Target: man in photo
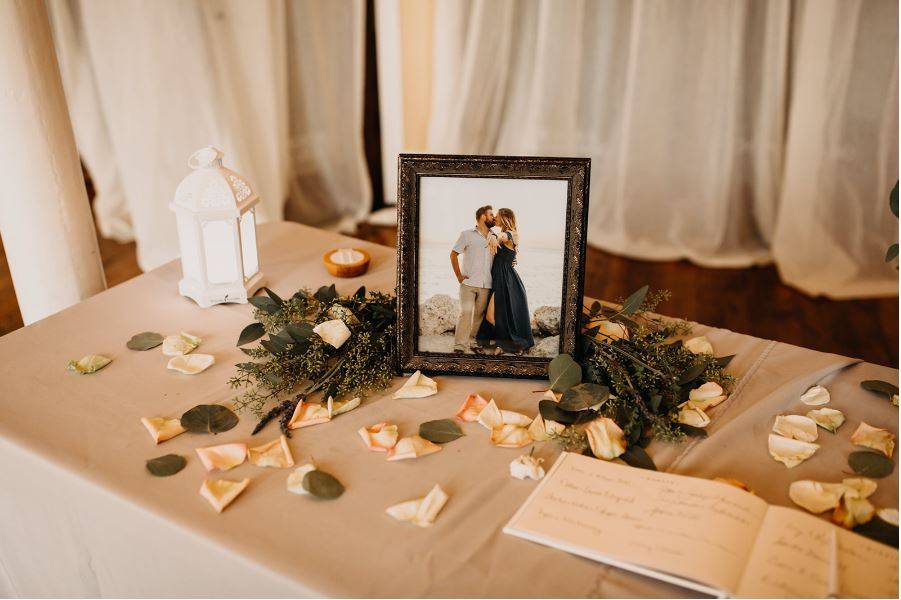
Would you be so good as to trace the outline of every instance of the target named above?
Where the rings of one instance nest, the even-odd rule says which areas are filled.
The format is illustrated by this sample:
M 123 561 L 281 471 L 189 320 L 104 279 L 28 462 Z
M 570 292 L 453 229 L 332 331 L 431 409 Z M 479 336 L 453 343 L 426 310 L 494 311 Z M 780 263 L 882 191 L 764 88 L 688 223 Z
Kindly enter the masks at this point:
M 485 316 L 492 289 L 491 269 L 497 246 L 497 239 L 493 236 L 489 236 L 490 230 L 495 224 L 495 216 L 491 204 L 476 209 L 476 227 L 461 232 L 450 254 L 450 260 L 455 275 L 460 285 L 459 292 L 461 311 L 455 328 L 454 353 L 464 353 L 470 350 L 480 352 L 481 348 L 476 345 L 474 338 L 480 327 Z M 461 269 L 459 255 L 463 256 Z

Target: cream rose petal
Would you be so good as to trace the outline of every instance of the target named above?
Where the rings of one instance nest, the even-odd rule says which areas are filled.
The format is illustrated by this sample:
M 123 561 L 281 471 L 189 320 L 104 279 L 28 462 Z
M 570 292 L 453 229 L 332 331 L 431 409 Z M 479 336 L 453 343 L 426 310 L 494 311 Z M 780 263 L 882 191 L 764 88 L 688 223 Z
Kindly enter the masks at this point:
M 487 406 L 488 401 L 478 394 L 470 394 L 460 407 L 455 415 L 459 420 L 466 422 L 472 422 L 476 421 L 480 413 Z
M 248 459 L 251 464 L 262 467 L 285 468 L 294 466 L 294 461 L 286 436 L 282 435 L 280 437 L 268 443 L 256 447 L 248 448 Z
M 359 324 L 359 321 L 354 314 L 352 310 L 342 305 L 334 304 L 328 311 L 327 315 L 333 319 L 339 319 L 350 325 L 354 325 Z
M 845 528 L 852 529 L 857 525 L 864 524 L 871 520 L 875 513 L 875 508 L 871 502 L 867 499 L 850 497 L 846 494 L 842 502 L 836 508 L 832 516 L 833 522 Z
M 198 347 L 201 342 L 201 338 L 182 331 L 179 335 L 174 335 L 168 336 L 163 340 L 161 348 L 163 354 L 170 357 L 184 355 L 191 353 Z
M 723 402 L 726 398 L 723 388 L 715 382 L 707 382 L 697 388 L 690 391 L 688 401 L 692 408 L 703 410 L 714 407 Z
M 803 403 L 812 406 L 819 406 L 827 404 L 830 402 L 830 393 L 825 387 L 819 386 L 814 386 L 807 390 L 800 398 Z
M 437 385 L 436 381 L 424 375 L 417 369 L 410 377 L 393 395 L 393 399 L 416 398 L 421 398 L 430 396 L 437 393 Z
M 448 496 L 437 483 L 425 497 L 396 504 L 386 509 L 386 513 L 398 520 L 412 523 L 420 527 L 430 527 L 448 500 Z
M 300 402 L 296 407 L 294 412 L 288 423 L 289 429 L 297 429 L 323 423 L 330 421 L 331 417 L 330 404 Z
M 337 349 L 341 347 L 350 337 L 351 333 L 345 322 L 340 319 L 333 319 L 318 324 L 313 328 L 313 332 L 319 335 L 323 341 Z
M 401 438 L 393 448 L 388 451 L 387 461 L 396 461 L 416 458 L 428 455 L 442 450 L 442 446 L 436 444 L 417 435 L 408 437 Z
M 250 478 L 246 478 L 240 481 L 224 480 L 226 479 L 205 480 L 200 489 L 200 495 L 210 503 L 217 513 L 221 513 L 232 501 L 246 489 L 250 482 Z
M 530 455 L 521 455 L 512 461 L 509 466 L 510 474 L 513 478 L 522 480 L 526 479 L 541 480 L 546 473 L 541 465 L 544 459 L 536 458 Z
M 845 489 L 842 484 L 829 484 L 808 480 L 800 480 L 792 483 L 789 487 L 789 497 L 794 503 L 812 513 L 817 514 L 834 509 L 838 506 Z
M 544 441 L 550 438 L 543 417 L 539 414 L 534 419 L 527 430 L 531 438 L 535 441 Z
M 486 429 L 493 430 L 503 425 L 503 417 L 493 398 L 478 415 L 477 420 Z
M 78 360 L 70 360 L 67 365 L 67 369 L 82 374 L 90 374 L 100 370 L 112 362 L 112 359 L 102 355 L 96 354 L 91 354 L 85 356 Z
M 611 321 L 606 319 L 600 319 L 590 323 L 591 328 L 597 327 L 598 330 L 594 338 L 605 341 L 612 341 L 629 338 L 629 332 L 626 326 L 620 323 Z
M 503 424 L 508 425 L 514 425 L 520 427 L 529 427 L 534 419 L 514 411 L 504 410 L 500 410 L 500 412 Z
M 888 457 L 892 456 L 894 448 L 894 435 L 884 429 L 874 427 L 862 421 L 857 429 L 851 437 L 851 443 L 857 445 L 874 449 L 884 454 Z
M 799 415 L 780 415 L 776 417 L 772 430 L 777 433 L 785 437 L 806 442 L 811 442 L 816 441 L 818 434 L 817 425 L 811 418 Z
M 519 448 L 529 444 L 533 441 L 526 428 L 515 424 L 504 424 L 492 430 L 490 438 L 492 444 L 498 447 L 507 448 Z
M 584 431 L 588 439 L 592 453 L 597 457 L 606 460 L 611 460 L 623 454 L 626 449 L 626 445 L 623 432 L 617 424 L 611 419 L 605 417 L 601 417 L 590 422 Z
M 551 389 L 547 389 L 544 393 L 540 399 L 541 400 L 550 400 L 556 402 L 558 402 L 562 396 L 562 392 L 555 392 Z
M 693 407 L 690 402 L 685 402 L 679 406 L 680 410 L 677 416 L 677 422 L 697 428 L 703 428 L 710 424 L 711 421 L 708 415 L 701 409 Z
M 695 354 L 707 354 L 714 355 L 714 350 L 712 345 L 706 336 L 698 336 L 682 342 L 684 346 L 689 352 Z
M 196 448 L 195 450 L 202 463 L 207 471 L 212 471 L 217 469 L 223 471 L 228 470 L 245 462 L 247 455 L 247 445 L 243 443 L 230 443 L 220 445 Z
M 360 406 L 361 402 L 361 398 L 357 397 L 350 400 L 333 402 L 332 416 L 336 416 L 350 411 Z
M 369 427 L 361 427 L 357 432 L 370 450 L 381 452 L 387 452 L 397 444 L 398 436 L 398 429 L 396 425 L 389 424 L 386 422 L 382 422 Z
M 893 525 L 898 528 L 899 524 L 899 514 L 898 509 L 884 508 L 878 510 L 876 514 L 880 519 L 889 524 Z
M 415 520 L 418 509 L 423 499 L 416 499 L 399 503 L 391 506 L 386 509 L 386 513 L 393 518 L 400 521 L 411 522 Z
M 183 374 L 192 375 L 199 374 L 214 364 L 215 360 L 214 356 L 207 354 L 191 354 L 189 355 L 180 355 L 172 357 L 167 364 L 167 369 L 178 371 Z
M 845 418 L 842 412 L 838 410 L 829 408 L 821 408 L 812 410 L 807 413 L 807 417 L 813 420 L 819 426 L 833 433 L 844 423 Z
M 877 490 L 877 483 L 871 479 L 860 477 L 855 478 L 849 478 L 843 479 L 842 484 L 845 490 L 845 496 L 851 498 L 865 499 L 872 495 Z
M 308 473 L 317 469 L 316 465 L 312 463 L 308 463 L 297 468 L 287 477 L 287 490 L 292 493 L 300 495 L 311 495 L 302 485 L 304 477 Z
M 142 417 L 141 422 L 145 427 L 157 444 L 172 438 L 184 432 L 186 430 L 182 427 L 179 418 L 168 419 L 163 417 Z
M 818 444 L 801 441 L 788 438 L 775 434 L 770 434 L 768 439 L 769 453 L 776 460 L 785 464 L 787 468 L 792 468 L 796 466 L 813 455 L 819 447 Z

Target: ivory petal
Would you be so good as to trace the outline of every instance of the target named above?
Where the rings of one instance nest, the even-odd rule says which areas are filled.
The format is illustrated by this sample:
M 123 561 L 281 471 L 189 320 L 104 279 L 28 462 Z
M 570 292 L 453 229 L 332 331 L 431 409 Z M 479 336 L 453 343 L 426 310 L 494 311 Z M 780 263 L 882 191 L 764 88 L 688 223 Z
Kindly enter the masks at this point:
M 512 461 L 509 466 L 510 474 L 514 478 L 522 480 L 527 479 L 539 480 L 544 477 L 545 471 L 541 465 L 543 459 L 536 458 L 530 455 L 522 455 Z
M 438 514 L 442 509 L 448 500 L 448 496 L 437 483 L 422 500 L 419 505 L 415 517 L 414 524 L 423 527 L 431 526 L 434 522 Z
M 812 406 L 821 406 L 829 403 L 831 398 L 828 390 L 822 386 L 813 386 L 804 393 L 800 398 L 803 403 Z
M 611 460 L 618 457 L 624 453 L 626 449 L 626 444 L 623 431 L 613 420 L 605 417 L 601 417 L 590 422 L 584 431 L 587 437 L 592 453 L 598 458 L 606 460 Z
M 167 368 L 188 375 L 194 375 L 202 372 L 214 364 L 215 360 L 214 356 L 207 354 L 191 354 L 187 355 L 180 355 L 172 357 L 167 364 Z
M 288 423 L 289 429 L 296 429 L 323 423 L 330 421 L 331 417 L 328 405 L 323 406 L 321 403 L 314 403 L 300 402 L 296 407 L 294 412 Z
M 774 434 L 770 434 L 768 438 L 768 443 L 770 455 L 776 460 L 783 463 L 789 468 L 793 468 L 814 454 L 819 448 L 818 444 L 791 439 Z
M 388 451 L 387 461 L 395 461 L 416 458 L 434 453 L 442 450 L 442 446 L 436 444 L 417 435 L 400 439 L 394 447 Z
M 713 407 L 723 402 L 726 398 L 723 388 L 715 382 L 707 382 L 697 388 L 690 391 L 688 401 L 691 407 L 701 410 L 705 410 Z
M 340 319 L 333 319 L 318 324 L 313 328 L 313 332 L 319 335 L 323 341 L 337 349 L 341 347 L 350 337 L 351 333 L 345 322 Z
M 387 452 L 397 444 L 398 436 L 398 430 L 397 426 L 382 422 L 369 427 L 361 427 L 357 432 L 370 450 L 381 452 Z
M 692 406 L 690 402 L 685 402 L 679 406 L 680 410 L 677 416 L 677 422 L 698 428 L 706 427 L 711 421 L 708 415 L 701 409 Z
M 470 394 L 460 407 L 455 415 L 459 420 L 466 422 L 472 422 L 476 421 L 480 413 L 487 406 L 488 401 L 478 394 Z
M 800 480 L 792 483 L 789 487 L 789 497 L 794 503 L 812 513 L 817 514 L 834 509 L 838 506 L 845 488 L 840 484 L 829 484 L 808 480 Z
M 386 509 L 386 513 L 397 520 L 401 521 L 410 522 L 414 520 L 421 502 L 421 499 L 417 499 L 399 503 L 391 506 Z
M 421 398 L 430 396 L 437 393 L 437 382 L 431 378 L 427 377 L 417 370 L 410 377 L 393 395 L 393 399 L 414 398 Z
M 503 425 L 503 417 L 493 398 L 478 415 L 477 420 L 482 426 L 492 431 L 497 428 Z
M 526 428 L 518 425 L 510 424 L 504 424 L 499 427 L 492 430 L 490 440 L 496 446 L 504 448 L 519 448 L 529 444 L 533 441 Z
M 217 469 L 223 471 L 228 470 L 245 462 L 247 455 L 247 445 L 243 443 L 229 443 L 220 445 L 196 448 L 195 450 L 199 458 L 207 471 L 212 471 Z
M 360 406 L 361 402 L 361 398 L 357 397 L 350 400 L 334 402 L 333 407 L 332 416 L 336 416 L 350 411 Z
M 852 529 L 857 525 L 864 524 L 871 520 L 875 513 L 875 508 L 870 501 L 866 499 L 849 497 L 846 495 L 843 501 L 836 508 L 832 516 L 833 522 L 845 528 Z
M 845 490 L 845 496 L 850 498 L 861 499 L 865 499 L 872 495 L 877 490 L 877 483 L 870 479 L 861 477 L 843 479 L 842 484 Z
M 200 489 L 200 495 L 210 503 L 217 513 L 221 513 L 232 501 L 246 489 L 250 482 L 250 478 L 246 478 L 240 481 L 224 480 L 226 479 L 205 480 Z
M 809 417 L 798 415 L 779 415 L 776 418 L 772 431 L 785 437 L 806 442 L 811 442 L 816 441 L 818 434 L 817 426 L 815 421 Z
M 540 414 L 537 415 L 529 426 L 527 430 L 531 438 L 535 441 L 545 441 L 550 438 L 543 418 Z
M 500 412 L 503 424 L 508 425 L 514 425 L 520 427 L 527 427 L 532 423 L 533 419 L 515 411 L 501 410 Z
M 894 435 L 884 429 L 874 427 L 862 421 L 857 429 L 851 437 L 851 443 L 857 445 L 874 449 L 884 454 L 889 458 L 892 456 L 894 448 Z
M 829 408 L 820 408 L 812 410 L 807 413 L 807 417 L 811 418 L 817 425 L 833 433 L 845 422 L 845 418 L 842 412 L 838 410 Z
M 899 513 L 897 509 L 885 508 L 877 510 L 877 516 L 885 522 L 895 526 L 895 527 L 899 527 Z
M 264 467 L 283 468 L 292 467 L 294 464 L 294 460 L 285 436 L 281 435 L 280 437 L 268 443 L 256 447 L 248 448 L 248 458 L 249 462 L 257 466 Z
M 172 438 L 184 432 L 186 430 L 182 427 L 179 418 L 169 419 L 162 417 L 152 417 L 150 418 L 142 417 L 141 422 L 145 427 L 157 444 Z
M 694 354 L 713 354 L 714 352 L 712 345 L 706 336 L 699 336 L 683 341 L 684 347 L 690 352 Z
M 201 342 L 201 338 L 182 331 L 179 335 L 173 335 L 165 337 L 162 343 L 161 348 L 162 353 L 167 356 L 179 356 L 189 354 L 198 347 Z

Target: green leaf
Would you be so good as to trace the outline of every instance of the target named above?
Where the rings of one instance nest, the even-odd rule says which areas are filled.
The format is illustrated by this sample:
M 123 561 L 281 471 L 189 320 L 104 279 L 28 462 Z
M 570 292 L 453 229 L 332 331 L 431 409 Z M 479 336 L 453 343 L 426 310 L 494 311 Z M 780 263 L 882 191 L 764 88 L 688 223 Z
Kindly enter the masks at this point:
M 198 405 L 187 411 L 181 417 L 180 422 L 182 427 L 193 433 L 211 433 L 215 434 L 227 431 L 236 426 L 238 422 L 238 418 L 236 414 L 226 407 L 221 405 Z
M 649 401 L 650 408 L 652 412 L 656 414 L 660 407 L 663 397 L 659 394 L 652 394 Z
M 624 302 L 619 312 L 624 315 L 633 315 L 640 307 L 642 305 L 649 290 L 649 286 L 645 285 L 627 298 Z
M 858 534 L 895 548 L 899 547 L 899 527 L 880 518 L 878 511 L 875 516 L 866 523 L 853 528 L 853 531 Z
M 894 469 L 894 463 L 891 459 L 880 453 L 865 451 L 858 451 L 850 453 L 848 463 L 854 472 L 865 477 L 880 478 L 890 475 Z
M 248 300 L 249 303 L 258 309 L 271 314 L 279 313 L 280 307 L 275 301 L 268 297 L 262 296 L 256 296 L 258 297 L 253 297 Z
M 354 297 L 355 297 L 361 300 L 365 299 L 366 297 L 366 290 L 365 286 L 362 286 L 355 292 Z
M 325 499 L 335 499 L 342 495 L 345 489 L 343 485 L 334 477 L 330 474 L 319 470 L 314 470 L 306 473 L 302 481 L 302 487 L 312 495 L 318 498 Z
M 657 470 L 656 465 L 644 449 L 637 445 L 634 444 L 629 446 L 625 452 L 619 458 L 631 466 L 644 469 L 653 470 Z
M 274 291 L 267 287 L 263 287 L 264 292 L 280 307 L 284 304 L 284 300 L 277 295 Z
M 899 216 L 899 184 L 897 180 L 896 183 L 892 189 L 890 193 L 890 201 L 889 203 L 891 212 L 897 217 Z
M 729 355 L 727 356 L 719 357 L 715 359 L 716 364 L 721 368 L 724 368 L 729 365 L 736 355 Z
M 708 434 L 705 429 L 699 428 L 684 424 L 678 424 L 679 429 L 684 433 L 690 437 L 706 438 Z
M 707 363 L 703 360 L 696 363 L 682 374 L 679 380 L 679 385 L 686 385 L 694 381 L 706 371 Z
M 338 296 L 334 283 L 330 286 L 322 286 L 314 295 L 315 299 L 324 304 L 331 304 Z
M 164 338 L 161 334 L 154 332 L 142 332 L 133 336 L 126 344 L 127 348 L 138 351 L 145 351 L 156 347 L 162 344 Z
M 186 459 L 180 455 L 172 454 L 162 456 L 146 461 L 146 469 L 153 475 L 159 477 L 167 477 L 175 474 L 182 470 L 186 464 Z
M 899 251 L 899 247 L 898 243 L 893 243 L 895 244 L 890 245 L 886 252 L 885 261 L 887 263 L 893 260 L 898 257 Z
M 102 355 L 91 354 L 83 357 L 77 361 L 71 359 L 67 365 L 67 369 L 82 374 L 91 374 L 102 369 L 113 360 Z
M 598 417 L 598 412 L 591 410 L 586 410 L 575 412 L 568 412 L 561 409 L 556 401 L 549 400 L 541 400 L 539 403 L 539 412 L 544 420 L 551 420 L 566 425 L 577 424 L 592 421 Z
M 239 348 L 242 352 L 248 356 L 249 356 L 253 357 L 253 353 L 251 349 L 243 348 Z
M 549 363 L 548 368 L 550 387 L 554 392 L 562 392 L 581 382 L 582 372 L 580 365 L 574 361 L 569 354 L 559 354 Z
M 265 334 L 265 328 L 263 324 L 255 322 L 245 327 L 239 335 L 237 346 L 241 346 L 257 340 Z
M 295 343 L 307 343 L 314 336 L 313 327 L 310 323 L 302 322 L 304 323 L 292 324 L 286 326 L 285 331 Z
M 558 404 L 560 409 L 571 412 L 585 410 L 590 408 L 598 404 L 603 404 L 609 397 L 609 389 L 605 386 L 593 383 L 583 383 L 574 386 L 564 392 Z
M 861 388 L 871 392 L 883 394 L 890 398 L 894 395 L 900 394 L 898 386 L 885 381 L 875 380 L 866 380 L 860 382 Z
M 299 290 L 292 295 L 292 299 L 299 300 L 305 300 L 309 298 L 309 294 L 304 290 Z
M 422 423 L 419 428 L 419 436 L 435 443 L 445 443 L 453 441 L 464 435 L 460 427 L 452 419 L 441 419 Z
M 591 305 L 589 311 L 590 316 L 594 317 L 601 312 L 602 306 L 599 301 L 594 301 Z

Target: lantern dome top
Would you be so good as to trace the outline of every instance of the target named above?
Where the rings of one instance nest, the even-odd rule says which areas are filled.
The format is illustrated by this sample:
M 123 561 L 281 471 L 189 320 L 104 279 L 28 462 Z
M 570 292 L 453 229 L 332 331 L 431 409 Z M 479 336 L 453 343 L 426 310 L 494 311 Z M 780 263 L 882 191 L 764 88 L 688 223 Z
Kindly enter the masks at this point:
M 240 212 L 256 203 L 258 198 L 248 182 L 238 174 L 222 165 L 223 152 L 215 147 L 209 146 L 192 153 L 187 165 L 193 169 L 181 182 L 176 189 L 173 208 L 182 208 L 194 212 L 233 210 Z

